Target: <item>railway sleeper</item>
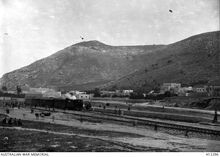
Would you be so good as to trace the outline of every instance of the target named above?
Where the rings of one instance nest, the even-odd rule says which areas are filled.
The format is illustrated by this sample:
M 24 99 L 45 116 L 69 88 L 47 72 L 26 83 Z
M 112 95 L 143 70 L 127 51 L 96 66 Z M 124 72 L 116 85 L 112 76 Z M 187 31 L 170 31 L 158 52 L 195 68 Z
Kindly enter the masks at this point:
M 83 114 L 83 117 L 98 118 L 100 118 L 104 120 L 113 121 L 129 123 L 134 123 L 132 122 L 136 121 L 138 122 L 134 125 L 140 125 L 157 126 L 157 128 L 160 127 L 166 128 L 179 130 L 183 130 L 193 132 L 195 132 L 207 134 L 220 135 L 220 131 L 217 131 L 208 129 L 192 127 L 188 126 L 184 126 L 176 124 L 172 124 L 164 122 L 159 122 L 147 120 L 139 119 L 131 117 L 125 116 L 114 115 L 114 117 L 101 116 L 93 115 L 89 115 Z M 78 116 L 82 116 L 82 114 L 80 113 L 70 113 L 70 112 L 67 114 L 73 114 Z M 124 119 L 119 119 L 119 118 L 123 118 Z M 111 116 L 110 114 L 109 116 Z

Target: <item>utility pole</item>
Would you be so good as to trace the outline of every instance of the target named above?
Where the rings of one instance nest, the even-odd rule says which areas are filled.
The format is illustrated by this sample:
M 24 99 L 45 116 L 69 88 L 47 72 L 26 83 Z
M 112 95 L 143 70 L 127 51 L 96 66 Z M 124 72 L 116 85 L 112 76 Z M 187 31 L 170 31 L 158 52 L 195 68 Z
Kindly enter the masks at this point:
M 217 109 L 215 107 L 215 112 L 214 116 L 213 123 L 216 123 L 217 122 L 217 118 L 218 114 L 217 113 Z

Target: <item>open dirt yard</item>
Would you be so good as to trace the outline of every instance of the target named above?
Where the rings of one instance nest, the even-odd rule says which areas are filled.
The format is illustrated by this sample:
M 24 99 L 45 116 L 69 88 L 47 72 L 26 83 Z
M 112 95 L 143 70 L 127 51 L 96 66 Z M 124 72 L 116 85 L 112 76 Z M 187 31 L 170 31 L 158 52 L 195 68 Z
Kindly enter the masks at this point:
M 23 127 L 1 127 L 0 129 L 1 151 L 54 151 L 58 152 L 75 151 L 117 151 L 151 151 L 182 151 L 191 152 L 200 151 L 198 152 L 207 151 L 220 151 L 220 141 L 214 138 L 208 139 L 198 138 L 192 137 L 178 136 L 145 128 L 102 122 L 81 121 L 67 114 L 57 112 L 52 114 L 51 116 L 37 118 L 31 113 L 29 108 L 23 109 L 10 109 L 10 114 L 7 116 L 21 118 L 23 121 Z M 4 144 L 3 138 L 8 136 L 8 144 Z M 5 114 L 5 110 L 1 108 L 0 113 Z

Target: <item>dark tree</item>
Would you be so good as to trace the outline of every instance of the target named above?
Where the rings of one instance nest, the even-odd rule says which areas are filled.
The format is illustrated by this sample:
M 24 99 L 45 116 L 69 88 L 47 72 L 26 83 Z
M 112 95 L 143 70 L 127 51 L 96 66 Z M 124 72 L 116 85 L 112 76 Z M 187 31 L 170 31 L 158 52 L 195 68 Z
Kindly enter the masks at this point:
M 129 98 L 134 99 L 144 99 L 144 96 L 142 92 L 138 91 L 136 92 L 134 92 L 130 94 Z
M 113 91 L 118 89 L 117 85 L 114 85 L 109 89 Z
M 18 96 L 19 95 L 22 93 L 22 90 L 20 86 L 17 86 L 16 88 Z
M 94 93 L 94 97 L 100 97 L 100 92 L 99 88 L 95 88 Z
M 171 95 L 172 95 L 170 91 L 167 91 L 164 93 L 165 97 L 171 97 Z
M 2 89 L 3 91 L 7 91 L 7 87 L 4 85 L 3 84 Z

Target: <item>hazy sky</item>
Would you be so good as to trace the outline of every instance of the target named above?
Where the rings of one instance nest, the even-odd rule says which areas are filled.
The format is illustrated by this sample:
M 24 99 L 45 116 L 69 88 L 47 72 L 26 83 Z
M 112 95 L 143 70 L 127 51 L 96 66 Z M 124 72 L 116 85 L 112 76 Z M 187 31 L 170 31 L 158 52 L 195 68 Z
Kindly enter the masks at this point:
M 167 44 L 172 43 L 196 34 L 212 31 L 219 30 L 219 7 L 218 0 L 0 0 L 0 76 L 5 73 L 27 65 L 39 59 L 50 55 L 66 47 L 81 41 L 80 36 L 83 36 L 87 40 L 98 40 L 110 45 L 127 45 L 160 44 Z M 169 9 L 173 9 L 173 13 L 169 13 Z

